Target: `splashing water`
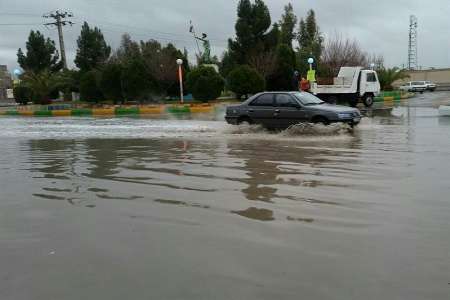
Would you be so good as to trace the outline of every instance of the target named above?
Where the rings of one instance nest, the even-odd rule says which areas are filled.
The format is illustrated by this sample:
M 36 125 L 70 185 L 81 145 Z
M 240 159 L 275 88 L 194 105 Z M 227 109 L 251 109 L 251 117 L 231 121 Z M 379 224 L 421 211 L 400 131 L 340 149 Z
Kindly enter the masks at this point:
M 347 124 L 338 123 L 327 125 L 308 123 L 300 123 L 291 126 L 284 130 L 279 131 L 274 130 L 270 131 L 261 125 L 247 124 L 243 124 L 227 128 L 224 133 L 234 135 L 259 135 L 263 134 L 273 136 L 285 137 L 302 136 L 338 136 L 345 135 L 352 132 L 353 129 Z
M 304 135 L 327 136 L 333 136 L 338 135 L 347 134 L 353 130 L 351 126 L 347 124 L 341 123 L 336 123 L 328 125 L 308 123 L 300 123 L 291 126 L 285 130 L 280 133 L 283 136 L 293 136 Z

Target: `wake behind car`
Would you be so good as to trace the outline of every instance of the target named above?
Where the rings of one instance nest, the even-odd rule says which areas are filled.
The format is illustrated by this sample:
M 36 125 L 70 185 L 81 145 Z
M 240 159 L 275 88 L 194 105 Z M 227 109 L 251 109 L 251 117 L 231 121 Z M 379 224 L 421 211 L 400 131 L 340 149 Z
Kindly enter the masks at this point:
M 311 94 L 306 92 L 266 92 L 257 94 L 250 98 L 240 105 L 227 107 L 225 119 L 230 124 L 237 125 L 246 122 L 250 124 L 260 124 L 267 128 L 274 129 L 284 129 L 288 127 L 302 122 L 321 123 L 326 125 L 339 122 L 348 124 L 352 126 L 357 125 L 361 120 L 361 115 L 359 110 L 351 107 L 328 104 Z

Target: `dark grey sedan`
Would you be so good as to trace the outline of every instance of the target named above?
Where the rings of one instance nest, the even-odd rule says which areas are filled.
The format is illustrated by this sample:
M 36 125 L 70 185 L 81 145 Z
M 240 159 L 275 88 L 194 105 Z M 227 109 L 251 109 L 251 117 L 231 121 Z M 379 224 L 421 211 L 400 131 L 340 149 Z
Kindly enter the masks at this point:
M 252 124 L 260 124 L 268 128 L 278 128 L 282 129 L 303 122 L 321 123 L 326 125 L 338 122 L 346 123 L 352 126 L 357 125 L 361 119 L 361 115 L 359 109 L 344 106 L 332 105 L 326 103 L 310 93 L 302 92 L 264 92 L 253 96 L 240 105 L 228 107 L 225 118 L 228 123 L 236 125 L 246 122 Z

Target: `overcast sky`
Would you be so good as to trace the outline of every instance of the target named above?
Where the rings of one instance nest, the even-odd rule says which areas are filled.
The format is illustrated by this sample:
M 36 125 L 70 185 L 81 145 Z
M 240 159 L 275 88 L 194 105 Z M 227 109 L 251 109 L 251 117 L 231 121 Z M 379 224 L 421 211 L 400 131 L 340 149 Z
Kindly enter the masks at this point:
M 234 36 L 234 27 L 238 0 L 124 0 L 24 0 L 20 1 L 0 0 L 0 64 L 7 64 L 10 70 L 17 67 L 16 54 L 18 48 L 23 47 L 31 29 L 39 30 L 57 42 L 57 32 L 55 28 L 47 28 L 41 24 L 46 21 L 41 16 L 47 12 L 59 9 L 73 12 L 76 25 L 63 27 L 69 65 L 73 65 L 73 60 L 76 49 L 76 40 L 80 32 L 81 24 L 85 21 L 102 29 L 109 44 L 114 48 L 118 47 L 121 34 L 127 32 L 136 40 L 156 39 L 162 42 L 172 42 L 180 48 L 186 47 L 192 56 L 195 50 L 195 44 L 188 32 L 189 20 L 193 21 L 198 32 L 206 32 L 210 36 L 214 54 L 220 55 L 226 47 L 227 38 Z M 419 65 L 425 67 L 450 67 L 450 0 L 419 0 L 292 0 L 295 11 L 299 17 L 305 16 L 307 9 L 314 9 L 322 32 L 326 37 L 337 32 L 347 37 L 356 39 L 365 51 L 384 55 L 387 66 L 402 66 L 407 60 L 409 15 L 414 14 L 419 18 Z M 290 0 L 266 0 L 272 16 L 272 22 L 278 21 L 282 13 L 283 7 Z M 6 25 L 8 24 L 28 24 L 26 25 Z

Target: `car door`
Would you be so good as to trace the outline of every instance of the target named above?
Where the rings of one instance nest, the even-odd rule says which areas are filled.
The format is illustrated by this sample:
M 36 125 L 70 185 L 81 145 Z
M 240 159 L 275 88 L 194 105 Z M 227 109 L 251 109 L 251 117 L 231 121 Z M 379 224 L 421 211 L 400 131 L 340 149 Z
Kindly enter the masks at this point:
M 274 115 L 275 111 L 274 102 L 274 93 L 264 93 L 251 102 L 248 106 L 248 115 L 254 123 L 261 124 L 267 127 L 273 127 L 275 122 L 274 121 Z
M 289 94 L 279 93 L 281 94 L 276 94 L 275 99 L 275 105 L 276 107 L 275 111 L 276 127 L 281 128 L 286 128 L 292 125 L 298 124 L 298 123 L 306 121 L 306 116 L 305 112 L 301 107 L 299 103 Z

